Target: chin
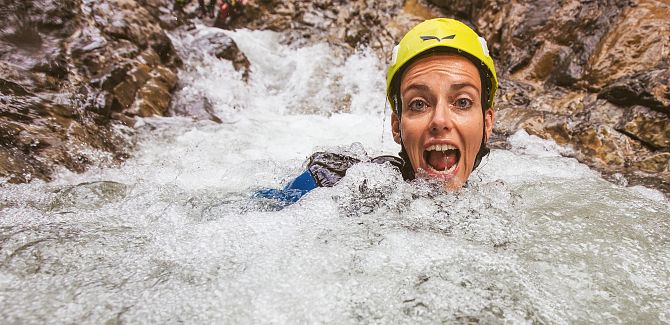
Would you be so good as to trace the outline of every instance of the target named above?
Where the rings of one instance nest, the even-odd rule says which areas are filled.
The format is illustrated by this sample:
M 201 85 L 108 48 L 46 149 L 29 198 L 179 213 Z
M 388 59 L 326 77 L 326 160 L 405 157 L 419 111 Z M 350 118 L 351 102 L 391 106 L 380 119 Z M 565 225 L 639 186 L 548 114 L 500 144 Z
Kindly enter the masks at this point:
M 456 191 L 463 187 L 468 177 L 460 176 L 461 166 L 460 162 L 459 164 L 455 165 L 447 170 L 441 171 L 433 169 L 430 165 L 426 164 L 421 168 L 415 169 L 415 174 L 416 178 L 420 178 L 428 180 L 432 182 L 439 183 L 445 191 L 451 192 Z

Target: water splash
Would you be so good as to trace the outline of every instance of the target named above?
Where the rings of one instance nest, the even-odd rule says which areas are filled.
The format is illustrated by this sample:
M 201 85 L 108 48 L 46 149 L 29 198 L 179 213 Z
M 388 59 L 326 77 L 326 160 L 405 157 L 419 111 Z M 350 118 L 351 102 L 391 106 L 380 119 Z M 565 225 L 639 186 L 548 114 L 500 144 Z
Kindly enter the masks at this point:
M 202 27 L 174 38 L 185 62 L 178 102 L 186 105 L 194 96 L 206 97 L 226 122 L 220 124 L 180 117 L 143 120 L 137 155 L 118 168 L 96 169 L 79 175 L 63 171 L 55 181 L 0 185 L 0 319 L 7 323 L 187 322 L 192 323 L 503 323 L 669 323 L 670 302 L 665 288 L 670 287 L 670 207 L 667 200 L 650 189 L 625 188 L 608 182 L 579 162 L 559 155 L 561 148 L 519 132 L 512 139 L 512 150 L 494 150 L 473 175 L 467 187 L 456 193 L 444 193 L 428 182 L 405 183 L 389 166 L 362 163 L 353 167 L 337 187 L 315 189 L 296 204 L 280 209 L 272 202 L 250 196 L 259 187 L 278 186 L 301 171 L 304 159 L 316 148 L 337 148 L 363 155 L 391 154 L 398 150 L 384 127 L 383 68 L 366 52 L 346 58 L 330 58 L 327 44 L 295 49 L 279 42 L 280 36 L 270 32 L 228 31 L 253 64 L 249 85 L 241 81 L 231 65 L 208 54 L 206 45 L 219 31 Z M 347 110 L 333 104 L 334 98 L 350 97 Z

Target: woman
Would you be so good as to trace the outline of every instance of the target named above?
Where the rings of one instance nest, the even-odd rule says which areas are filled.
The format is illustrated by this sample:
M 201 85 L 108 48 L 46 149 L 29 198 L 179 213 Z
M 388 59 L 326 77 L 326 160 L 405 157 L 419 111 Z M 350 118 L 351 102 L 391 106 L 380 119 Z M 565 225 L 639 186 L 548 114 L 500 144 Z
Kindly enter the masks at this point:
M 489 151 L 485 144 L 491 134 L 494 120 L 493 101 L 498 84 L 494 65 L 487 48 L 486 41 L 464 24 L 452 19 L 438 18 L 425 21 L 411 29 L 394 49 L 386 79 L 387 95 L 392 110 L 391 123 L 394 140 L 401 146 L 400 157 L 385 156 L 374 158 L 372 162 L 389 163 L 397 168 L 406 180 L 422 177 L 439 180 L 444 184 L 445 190 L 455 190 L 463 186 L 471 173 Z M 302 195 L 319 186 L 333 186 L 343 177 L 349 167 L 359 161 L 353 158 L 331 153 L 316 153 L 309 159 L 308 170 L 281 190 L 270 189 L 257 192 L 257 196 L 276 199 L 288 203 L 297 201 Z

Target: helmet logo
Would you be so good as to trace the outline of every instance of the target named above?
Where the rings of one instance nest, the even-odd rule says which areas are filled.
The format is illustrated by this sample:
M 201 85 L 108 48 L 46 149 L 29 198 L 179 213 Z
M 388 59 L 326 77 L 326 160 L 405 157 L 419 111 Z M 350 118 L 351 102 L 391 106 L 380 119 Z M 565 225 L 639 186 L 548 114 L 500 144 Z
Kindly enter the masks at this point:
M 452 35 L 450 35 L 440 38 L 436 36 L 420 36 L 420 37 L 423 41 L 432 40 L 430 39 L 437 40 L 439 43 L 441 40 L 454 39 L 456 35 L 454 34 Z

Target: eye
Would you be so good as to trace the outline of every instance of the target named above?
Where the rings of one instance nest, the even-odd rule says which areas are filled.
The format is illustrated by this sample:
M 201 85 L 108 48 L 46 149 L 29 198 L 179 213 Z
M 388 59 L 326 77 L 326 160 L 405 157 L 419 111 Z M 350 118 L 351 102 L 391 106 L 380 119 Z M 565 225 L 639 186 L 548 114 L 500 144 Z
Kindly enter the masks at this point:
M 473 101 L 467 98 L 459 98 L 455 101 L 454 105 L 458 108 L 461 109 L 468 109 L 473 105 Z
M 424 111 L 428 106 L 428 104 L 423 100 L 419 99 L 415 99 L 409 103 L 408 108 L 413 111 Z

